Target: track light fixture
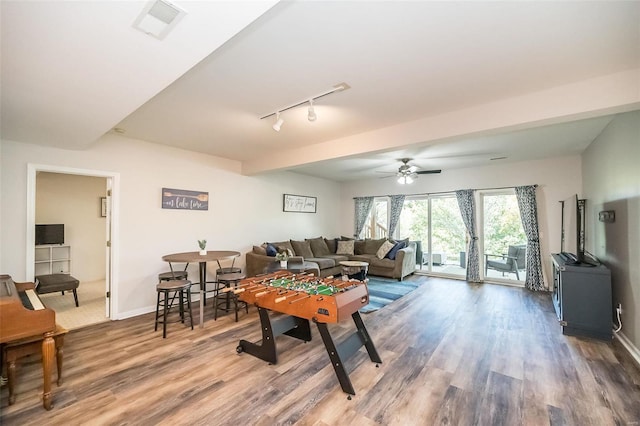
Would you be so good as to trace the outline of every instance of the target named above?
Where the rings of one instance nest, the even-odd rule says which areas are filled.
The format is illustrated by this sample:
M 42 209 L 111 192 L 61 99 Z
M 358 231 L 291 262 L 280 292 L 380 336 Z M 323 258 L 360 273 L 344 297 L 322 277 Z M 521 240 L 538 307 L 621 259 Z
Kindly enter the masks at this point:
M 313 99 L 310 99 L 309 101 L 308 116 L 308 121 L 312 122 L 317 120 L 317 116 L 314 109 L 313 103 Z
M 281 117 L 280 119 L 280 112 L 277 112 L 276 115 L 276 121 L 272 127 L 275 131 L 279 132 L 284 121 Z
M 275 131 L 280 131 L 280 128 L 284 121 L 280 117 L 281 113 L 290 109 L 298 107 L 302 105 L 309 104 L 307 117 L 310 122 L 316 121 L 317 117 L 314 107 L 314 100 L 324 97 L 333 93 L 346 90 L 351 87 L 345 83 L 341 83 L 334 86 L 332 89 L 307 99 L 285 107 L 273 112 L 260 117 L 260 119 L 264 119 L 274 115 L 276 116 L 276 123 L 272 126 Z

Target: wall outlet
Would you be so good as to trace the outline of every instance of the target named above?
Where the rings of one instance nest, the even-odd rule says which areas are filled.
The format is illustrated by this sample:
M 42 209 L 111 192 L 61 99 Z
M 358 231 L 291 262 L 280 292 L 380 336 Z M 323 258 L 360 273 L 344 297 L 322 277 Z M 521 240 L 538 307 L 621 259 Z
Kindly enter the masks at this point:
M 617 310 L 617 311 L 621 316 L 622 314 L 622 308 L 621 303 L 619 303 L 616 310 Z

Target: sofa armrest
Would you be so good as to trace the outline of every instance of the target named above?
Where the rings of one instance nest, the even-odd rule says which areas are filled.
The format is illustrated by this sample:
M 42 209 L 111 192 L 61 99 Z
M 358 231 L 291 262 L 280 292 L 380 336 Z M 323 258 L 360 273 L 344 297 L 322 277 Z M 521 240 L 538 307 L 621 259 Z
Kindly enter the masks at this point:
M 393 278 L 396 278 L 401 281 L 404 277 L 409 275 L 415 272 L 416 258 L 415 249 L 415 245 L 411 245 L 399 250 L 396 255 L 394 271 L 393 272 Z
M 274 257 L 258 254 L 251 252 L 246 252 L 246 277 L 252 277 L 261 274 L 263 274 L 266 268 L 269 264 L 277 261 Z

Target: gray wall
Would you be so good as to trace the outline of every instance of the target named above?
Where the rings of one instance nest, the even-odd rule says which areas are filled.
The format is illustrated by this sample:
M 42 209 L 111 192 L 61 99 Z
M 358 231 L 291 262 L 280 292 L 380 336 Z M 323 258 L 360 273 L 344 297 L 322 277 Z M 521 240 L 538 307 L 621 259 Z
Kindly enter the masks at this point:
M 617 116 L 583 154 L 582 172 L 584 197 L 587 201 L 587 213 L 586 244 L 587 250 L 595 255 L 611 269 L 613 288 L 613 314 L 617 305 L 621 302 L 623 308 L 621 337 L 635 346 L 636 354 L 640 344 L 640 166 L 640 111 L 635 111 Z M 603 210 L 615 210 L 615 223 L 598 222 L 598 212 Z

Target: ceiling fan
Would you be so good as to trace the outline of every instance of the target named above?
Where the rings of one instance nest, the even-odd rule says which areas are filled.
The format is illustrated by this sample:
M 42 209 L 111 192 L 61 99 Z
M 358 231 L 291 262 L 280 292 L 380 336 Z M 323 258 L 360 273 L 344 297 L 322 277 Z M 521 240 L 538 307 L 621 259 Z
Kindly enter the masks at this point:
M 395 174 L 397 178 L 397 182 L 401 184 L 410 184 L 422 174 L 434 174 L 441 173 L 441 170 L 420 170 L 417 166 L 407 164 L 413 159 L 409 158 L 403 158 L 399 160 L 403 163 Z

